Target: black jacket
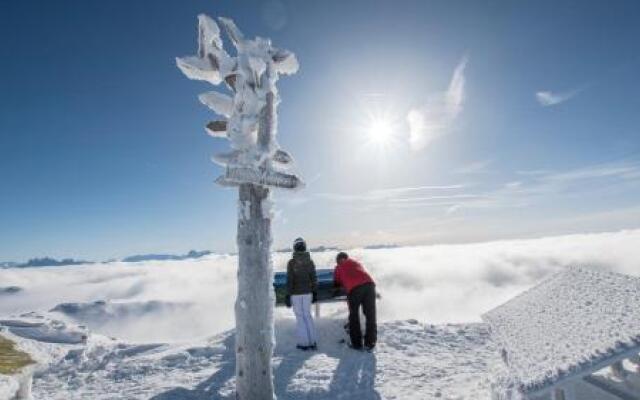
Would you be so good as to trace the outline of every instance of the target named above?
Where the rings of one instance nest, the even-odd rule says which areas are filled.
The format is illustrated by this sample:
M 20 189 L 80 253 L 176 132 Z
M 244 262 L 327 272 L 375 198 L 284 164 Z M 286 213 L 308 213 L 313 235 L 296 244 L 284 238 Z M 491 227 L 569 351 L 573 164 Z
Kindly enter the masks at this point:
M 317 281 L 315 265 L 310 256 L 309 252 L 294 252 L 292 258 L 287 265 L 287 295 L 293 295 L 308 294 L 316 291 L 317 287 Z

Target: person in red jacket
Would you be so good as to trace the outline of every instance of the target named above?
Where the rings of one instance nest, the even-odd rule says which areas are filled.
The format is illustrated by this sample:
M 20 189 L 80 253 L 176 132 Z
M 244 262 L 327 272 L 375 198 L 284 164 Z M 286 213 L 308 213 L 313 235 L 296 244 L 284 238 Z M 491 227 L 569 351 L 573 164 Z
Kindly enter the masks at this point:
M 334 282 L 336 286 L 342 287 L 347 294 L 347 298 L 349 310 L 349 333 L 351 341 L 351 346 L 355 349 L 362 349 L 363 345 L 363 339 L 360 325 L 359 310 L 361 306 L 366 320 L 366 329 L 364 337 L 364 347 L 370 351 L 375 347 L 377 339 L 376 306 L 376 293 L 374 281 L 362 265 L 348 256 L 346 252 L 340 252 L 336 258 L 337 264 L 334 271 Z

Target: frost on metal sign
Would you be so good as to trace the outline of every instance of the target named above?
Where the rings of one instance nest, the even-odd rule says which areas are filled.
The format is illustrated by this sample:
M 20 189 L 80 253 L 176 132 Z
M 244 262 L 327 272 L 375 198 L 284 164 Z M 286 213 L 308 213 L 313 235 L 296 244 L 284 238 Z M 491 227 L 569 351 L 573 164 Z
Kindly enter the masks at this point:
M 509 378 L 518 391 L 528 396 L 540 394 L 562 384 L 588 375 L 640 351 L 640 278 L 619 274 L 580 268 L 570 268 L 549 278 L 538 285 L 482 316 L 490 325 L 494 336 L 502 348 L 502 355 L 509 372 Z
M 238 187 L 238 228 L 236 241 L 238 248 L 238 294 L 235 305 L 236 332 L 235 336 L 236 400 L 273 400 L 272 362 L 274 330 L 273 321 L 273 291 L 271 285 L 273 270 L 271 255 L 272 235 L 271 231 L 272 207 L 270 188 L 296 189 L 302 186 L 301 180 L 289 170 L 295 164 L 290 154 L 279 148 L 276 139 L 277 123 L 276 110 L 279 100 L 276 83 L 280 74 L 294 74 L 298 69 L 298 63 L 293 53 L 272 46 L 270 40 L 264 38 L 246 39 L 231 19 L 219 18 L 217 22 L 205 15 L 199 15 L 198 55 L 176 59 L 178 67 L 188 78 L 226 86 L 226 93 L 212 91 L 200 95 L 199 100 L 221 117 L 205 125 L 206 133 L 217 138 L 227 138 L 232 148 L 227 152 L 215 155 L 212 160 L 225 168 L 224 174 L 215 181 L 220 185 Z M 224 50 L 220 26 L 234 47 L 235 56 Z
M 224 186 L 237 186 L 246 183 L 269 187 L 293 189 L 303 186 L 300 178 L 289 171 L 293 164 L 293 158 L 285 151 L 279 148 L 276 138 L 277 125 L 276 108 L 279 101 L 276 83 L 280 74 L 293 74 L 299 69 L 295 55 L 288 51 L 274 47 L 269 39 L 262 38 L 246 39 L 231 19 L 222 18 L 217 20 L 235 49 L 235 56 L 229 54 L 224 48 L 218 23 L 206 15 L 199 15 L 198 53 L 194 56 L 177 58 L 177 65 L 188 78 L 208 82 L 215 86 L 225 85 L 229 94 L 213 91 L 201 94 L 199 100 L 224 119 L 215 120 L 206 125 L 207 134 L 217 138 L 227 138 L 230 142 L 232 151 L 214 156 L 213 161 L 225 167 L 225 173 L 215 181 Z

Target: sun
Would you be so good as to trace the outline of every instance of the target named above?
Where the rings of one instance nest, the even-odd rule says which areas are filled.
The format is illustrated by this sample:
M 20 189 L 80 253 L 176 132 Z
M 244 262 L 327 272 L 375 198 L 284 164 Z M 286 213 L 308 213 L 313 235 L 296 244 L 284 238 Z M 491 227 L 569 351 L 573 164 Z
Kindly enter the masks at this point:
M 393 129 L 391 121 L 389 119 L 381 117 L 372 118 L 367 129 L 370 140 L 374 143 L 381 145 L 385 145 L 389 143 L 392 138 L 393 134 Z
M 390 158 L 397 154 L 402 145 L 403 131 L 403 121 L 393 104 L 383 101 L 385 99 L 376 97 L 365 104 L 357 104 L 357 108 L 353 114 L 358 119 L 354 121 L 354 132 L 361 146 L 364 157 L 377 159 L 377 160 Z

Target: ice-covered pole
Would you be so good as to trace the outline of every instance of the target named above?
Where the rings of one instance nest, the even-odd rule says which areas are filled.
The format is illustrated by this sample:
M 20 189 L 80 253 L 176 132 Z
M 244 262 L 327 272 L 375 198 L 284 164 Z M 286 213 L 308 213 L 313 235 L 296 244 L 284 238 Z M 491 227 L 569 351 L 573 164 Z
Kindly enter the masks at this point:
M 177 58 L 177 65 L 189 79 L 203 80 L 215 85 L 225 84 L 232 95 L 215 92 L 201 94 L 199 100 L 225 119 L 209 122 L 205 128 L 211 136 L 230 139 L 231 152 L 215 155 L 213 160 L 225 168 L 225 173 L 215 181 L 221 185 L 239 187 L 237 244 L 239 256 L 238 277 L 238 293 L 235 305 L 236 327 L 236 398 L 242 400 L 273 399 L 272 369 L 271 362 L 274 341 L 273 318 L 274 295 L 272 285 L 271 236 L 271 210 L 270 187 L 294 189 L 303 184 L 296 175 L 286 172 L 294 161 L 288 153 L 280 149 L 276 141 L 278 93 L 276 83 L 280 74 L 294 74 L 299 67 L 293 53 L 272 46 L 270 40 L 262 38 L 246 39 L 230 19 L 222 18 L 217 19 L 237 52 L 235 56 L 230 55 L 223 49 L 219 25 L 206 15 L 199 15 L 199 43 L 197 56 Z

